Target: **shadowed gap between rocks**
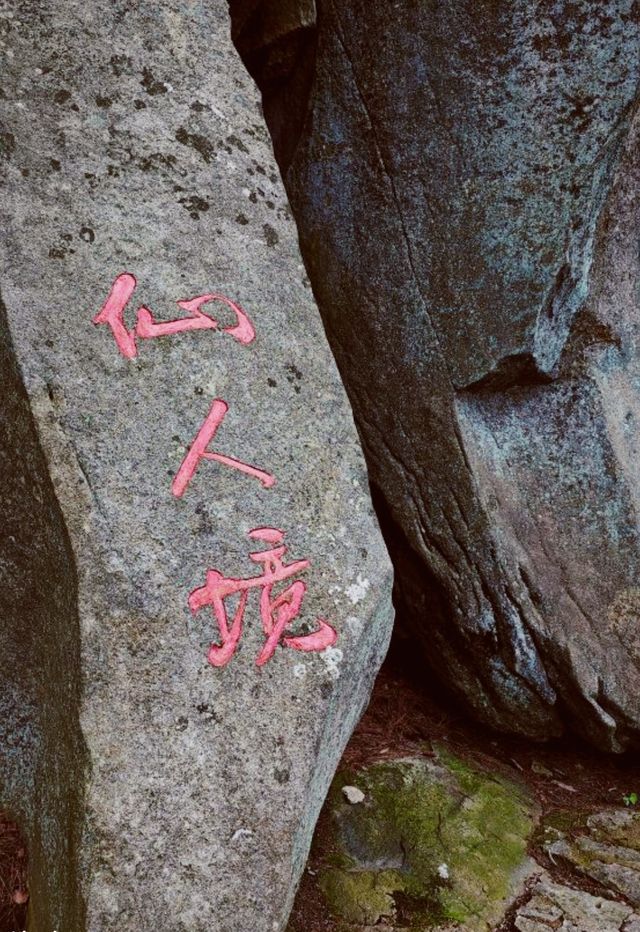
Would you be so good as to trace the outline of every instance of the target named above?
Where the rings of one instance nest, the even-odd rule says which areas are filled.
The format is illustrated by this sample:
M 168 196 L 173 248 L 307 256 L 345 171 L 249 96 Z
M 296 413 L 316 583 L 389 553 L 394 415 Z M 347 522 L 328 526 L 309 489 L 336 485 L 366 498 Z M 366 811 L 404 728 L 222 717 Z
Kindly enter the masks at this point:
M 28 893 L 28 863 L 26 843 L 17 825 L 9 819 L 0 810 L 0 932 L 12 932 L 26 928 Z
M 0 805 L 21 828 L 26 839 L 29 862 L 29 928 L 34 932 L 49 932 L 54 928 L 77 930 L 84 928 L 84 908 L 77 889 L 77 846 L 82 829 L 80 804 L 86 763 L 78 716 L 80 688 L 80 651 L 77 609 L 77 584 L 70 542 L 49 475 L 11 343 L 4 305 L 0 298 L 0 418 L 2 441 L 0 452 L 0 491 L 4 520 L 0 596 L 0 618 L 4 629 L 3 652 L 0 662 L 3 684 L 0 714 Z

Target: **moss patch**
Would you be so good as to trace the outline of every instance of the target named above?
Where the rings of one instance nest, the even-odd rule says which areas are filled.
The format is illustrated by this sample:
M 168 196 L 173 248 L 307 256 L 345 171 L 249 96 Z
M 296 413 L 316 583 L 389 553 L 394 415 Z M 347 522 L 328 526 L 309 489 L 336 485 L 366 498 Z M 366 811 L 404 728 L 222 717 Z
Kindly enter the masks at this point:
M 340 905 L 337 911 L 341 918 L 348 922 L 362 924 L 375 924 L 381 919 L 389 919 L 395 917 L 395 907 L 394 894 L 401 881 L 396 871 L 349 871 L 330 868 L 322 873 L 319 884 L 329 903 Z
M 322 870 L 318 881 L 333 915 L 352 926 L 391 922 L 395 928 L 432 929 L 459 924 L 468 932 L 484 931 L 503 916 L 505 904 L 512 897 L 519 873 L 525 871 L 527 842 L 534 826 L 534 805 L 523 789 L 499 776 L 475 769 L 462 761 L 440 751 L 438 762 L 414 759 L 375 764 L 356 774 L 340 771 L 330 791 L 329 804 L 333 816 L 334 846 L 340 860 Z M 352 782 L 365 792 L 365 802 L 352 806 L 344 800 L 341 789 Z

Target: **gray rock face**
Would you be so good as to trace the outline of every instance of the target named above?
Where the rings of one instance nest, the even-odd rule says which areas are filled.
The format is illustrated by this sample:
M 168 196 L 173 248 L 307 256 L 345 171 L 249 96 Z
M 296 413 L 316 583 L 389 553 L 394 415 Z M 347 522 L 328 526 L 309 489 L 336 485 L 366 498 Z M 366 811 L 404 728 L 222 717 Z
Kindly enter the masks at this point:
M 639 595 L 638 456 L 638 196 L 637 91 L 640 78 L 640 18 L 637 2 L 589 0 L 375 4 L 318 0 L 315 26 L 306 2 L 288 4 L 277 28 L 273 2 L 235 3 L 235 41 L 263 92 L 265 109 L 298 226 L 305 262 L 357 420 L 397 569 L 398 598 L 435 676 L 482 719 L 496 727 L 540 738 L 559 734 L 568 726 L 606 750 L 640 745 Z
M 293 225 L 268 142 L 255 89 L 230 41 L 225 4 L 48 0 L 18 4 L 1 15 L 6 51 L 2 113 L 3 217 L 1 358 L 2 410 L 2 634 L 0 638 L 0 796 L 26 829 L 31 867 L 30 929 L 267 932 L 283 928 L 319 809 L 346 740 L 365 703 L 391 633 L 390 566 L 368 498 L 367 477 L 349 410 L 303 270 Z M 198 433 L 208 458 L 185 459 Z M 209 435 L 199 434 L 210 411 Z
M 636 932 L 640 925 L 640 918 L 629 905 L 603 897 L 594 896 L 584 891 L 554 882 L 544 873 L 532 889 L 532 895 L 517 911 L 514 921 L 515 929 L 519 932 L 546 932 L 550 929 L 559 930 L 563 932 Z
M 616 894 L 622 896 L 636 908 L 640 907 L 640 814 L 627 810 L 606 810 L 589 816 L 585 825 L 575 829 L 570 837 L 562 836 L 546 845 L 547 852 L 555 862 L 563 861 L 575 871 L 596 881 Z

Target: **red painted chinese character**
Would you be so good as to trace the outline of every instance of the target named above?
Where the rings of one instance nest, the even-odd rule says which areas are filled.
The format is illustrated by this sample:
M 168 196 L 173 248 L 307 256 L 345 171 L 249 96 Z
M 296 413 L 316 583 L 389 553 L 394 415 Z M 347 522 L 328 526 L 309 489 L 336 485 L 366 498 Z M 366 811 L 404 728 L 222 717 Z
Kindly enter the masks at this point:
M 136 287 L 136 280 L 134 276 L 128 273 L 123 273 L 117 277 L 113 284 L 108 297 L 101 309 L 92 320 L 95 325 L 104 323 L 110 325 L 117 345 L 122 355 L 128 358 L 135 358 L 137 354 L 135 335 L 133 331 L 128 331 L 124 323 L 124 310 Z
M 275 477 L 271 474 L 234 458 L 207 450 L 228 410 L 228 404 L 221 399 L 213 399 L 209 412 L 181 464 L 172 484 L 172 491 L 174 496 L 181 497 L 193 475 L 200 459 L 207 459 L 216 461 L 236 469 L 259 480 L 266 489 L 275 484 Z
M 148 308 L 141 306 L 137 312 L 137 321 L 135 329 L 127 330 L 124 320 L 124 311 L 137 285 L 135 277 L 129 273 L 123 273 L 116 278 L 105 303 L 93 319 L 94 324 L 108 324 L 111 328 L 115 341 L 122 355 L 128 358 L 135 358 L 137 354 L 136 338 L 149 339 L 187 331 L 208 329 L 216 330 L 219 322 L 201 310 L 202 305 L 219 300 L 232 310 L 237 318 L 237 324 L 222 329 L 242 344 L 250 344 L 255 338 L 255 330 L 251 321 L 241 306 L 223 295 L 215 293 L 209 293 L 177 302 L 178 306 L 187 312 L 189 316 L 169 321 L 156 321 Z
M 317 618 L 317 630 L 307 635 L 285 634 L 299 614 L 306 590 L 306 584 L 298 579 L 275 595 L 273 586 L 306 570 L 310 565 L 308 560 L 298 560 L 286 565 L 281 561 L 287 549 L 283 542 L 285 533 L 275 528 L 264 527 L 249 531 L 249 537 L 273 545 L 267 549 L 251 553 L 250 558 L 262 566 L 262 574 L 245 579 L 227 578 L 215 569 L 207 571 L 205 585 L 194 590 L 189 596 L 188 603 L 193 614 L 210 605 L 220 633 L 221 643 L 212 643 L 208 653 L 208 662 L 217 668 L 226 665 L 236 651 L 242 632 L 247 599 L 250 589 L 260 589 L 260 614 L 266 641 L 255 663 L 259 666 L 264 665 L 273 655 L 278 644 L 306 652 L 320 651 L 335 644 L 337 637 L 335 629 L 325 620 Z M 239 593 L 240 597 L 231 625 L 228 618 L 224 599 Z

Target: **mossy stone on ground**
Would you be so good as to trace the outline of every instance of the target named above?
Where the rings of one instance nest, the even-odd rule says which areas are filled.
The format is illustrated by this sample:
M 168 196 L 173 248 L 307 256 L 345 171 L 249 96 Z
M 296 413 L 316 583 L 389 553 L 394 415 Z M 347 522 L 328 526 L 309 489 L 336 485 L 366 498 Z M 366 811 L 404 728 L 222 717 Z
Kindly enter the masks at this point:
M 514 921 L 514 928 L 519 932 L 549 932 L 549 930 L 589 932 L 640 932 L 640 919 L 631 906 L 622 902 L 593 895 L 585 891 L 554 882 L 547 874 L 543 874 L 533 887 L 531 897 L 518 908 Z
M 560 860 L 577 872 L 595 881 L 612 892 L 623 896 L 636 907 L 640 907 L 640 813 L 627 809 L 610 809 L 588 815 L 573 823 L 570 831 L 553 831 L 554 826 L 547 827 L 545 849 L 554 862 Z
M 332 814 L 333 854 L 319 876 L 319 883 L 332 914 L 349 928 L 361 928 L 384 921 L 389 927 L 419 930 L 464 928 L 468 932 L 484 932 L 502 917 L 509 902 L 518 895 L 533 866 L 525 850 L 535 822 L 535 805 L 523 789 L 498 775 L 478 770 L 441 751 L 437 760 L 413 758 L 374 764 L 357 773 L 341 771 L 334 780 L 328 803 Z M 350 805 L 340 791 L 351 782 L 366 794 L 362 804 Z

